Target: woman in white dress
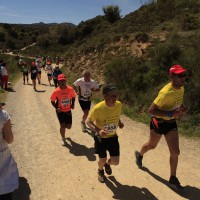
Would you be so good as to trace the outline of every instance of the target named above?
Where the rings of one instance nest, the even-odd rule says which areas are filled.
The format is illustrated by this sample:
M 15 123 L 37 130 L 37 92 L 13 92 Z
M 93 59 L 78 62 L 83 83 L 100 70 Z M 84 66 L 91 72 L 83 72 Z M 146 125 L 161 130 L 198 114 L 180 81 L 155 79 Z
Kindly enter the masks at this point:
M 16 189 L 18 188 L 19 182 L 19 176 L 16 162 L 13 158 L 8 146 L 8 144 L 12 143 L 14 138 L 13 135 L 11 126 L 10 117 L 8 114 L 2 107 L 5 103 L 0 103 L 0 199 L 3 200 L 11 200 L 12 198 L 12 192 Z

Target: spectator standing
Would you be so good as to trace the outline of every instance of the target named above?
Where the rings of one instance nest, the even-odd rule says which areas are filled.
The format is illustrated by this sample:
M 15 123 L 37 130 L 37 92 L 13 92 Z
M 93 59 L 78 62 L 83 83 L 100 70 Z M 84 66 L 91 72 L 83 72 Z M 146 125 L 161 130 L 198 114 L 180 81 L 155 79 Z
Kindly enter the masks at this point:
M 3 59 L 0 59 L 0 85 L 2 88 L 2 77 L 1 68 L 3 63 Z
M 11 126 L 10 117 L 6 111 L 2 108 L 3 103 L 0 103 L 0 199 L 3 200 L 12 200 L 12 192 L 18 188 L 19 182 L 19 175 L 16 162 L 15 161 L 9 149 L 8 144 L 12 143 L 14 139 Z
M 3 87 L 6 91 L 8 88 L 8 72 L 7 63 L 4 62 L 2 65 L 1 69 L 2 79 L 2 89 Z

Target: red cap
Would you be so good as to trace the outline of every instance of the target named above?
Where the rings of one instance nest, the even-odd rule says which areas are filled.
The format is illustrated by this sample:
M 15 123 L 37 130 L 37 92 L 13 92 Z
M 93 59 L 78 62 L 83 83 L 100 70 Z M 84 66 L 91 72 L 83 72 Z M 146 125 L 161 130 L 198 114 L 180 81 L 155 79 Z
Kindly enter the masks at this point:
M 181 65 L 174 65 L 170 68 L 169 73 L 170 75 L 175 74 L 180 74 L 187 71 L 188 70 L 184 69 Z
M 66 80 L 66 76 L 63 74 L 59 74 L 58 77 L 58 81 L 65 80 Z
M 35 66 L 35 62 L 34 61 L 30 64 L 33 66 Z

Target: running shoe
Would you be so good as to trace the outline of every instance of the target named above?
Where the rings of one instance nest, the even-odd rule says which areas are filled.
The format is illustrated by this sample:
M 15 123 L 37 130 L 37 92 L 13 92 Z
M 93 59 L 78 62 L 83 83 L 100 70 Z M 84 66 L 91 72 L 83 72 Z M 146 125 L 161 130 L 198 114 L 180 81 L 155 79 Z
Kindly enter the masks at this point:
M 98 181 L 102 183 L 104 183 L 105 182 L 104 177 L 104 170 L 103 169 L 101 170 L 98 169 Z
M 81 122 L 82 132 L 86 132 L 86 126 L 85 122 Z
M 140 155 L 138 151 L 135 151 L 135 155 L 136 161 L 135 161 L 137 166 L 139 167 L 137 168 L 142 168 L 142 162 L 143 156 Z
M 105 171 L 107 175 L 111 175 L 112 174 L 112 170 L 110 165 L 106 163 L 105 162 L 104 168 L 105 166 Z
M 62 146 L 66 146 L 66 142 L 65 138 L 62 138 L 61 140 L 61 144 Z
M 184 189 L 183 185 L 182 187 L 177 177 L 175 176 L 171 176 L 169 180 L 170 186 L 172 188 L 178 191 L 179 190 L 183 190 Z

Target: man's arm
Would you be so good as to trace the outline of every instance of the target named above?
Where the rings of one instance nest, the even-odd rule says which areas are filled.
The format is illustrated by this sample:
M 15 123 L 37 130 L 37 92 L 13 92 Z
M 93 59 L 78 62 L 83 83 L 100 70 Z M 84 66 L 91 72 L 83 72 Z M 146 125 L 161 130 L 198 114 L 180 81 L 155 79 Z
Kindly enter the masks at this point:
M 121 130 L 124 126 L 124 125 L 119 118 L 119 122 L 118 125 L 120 129 L 121 127 Z
M 75 97 L 72 98 L 71 108 L 74 109 L 75 103 Z
M 165 111 L 160 109 L 156 104 L 152 103 L 148 110 L 149 114 L 154 115 L 160 116 L 163 117 L 172 117 L 177 118 L 183 115 L 184 111 L 183 109 L 178 108 L 171 111 Z
M 56 110 L 58 108 L 56 103 L 53 101 L 51 101 L 51 103 Z
M 98 128 L 91 120 L 89 117 L 86 122 L 86 123 L 90 128 L 91 130 L 95 132 L 102 137 L 103 136 L 107 135 L 109 133 L 103 129 Z

